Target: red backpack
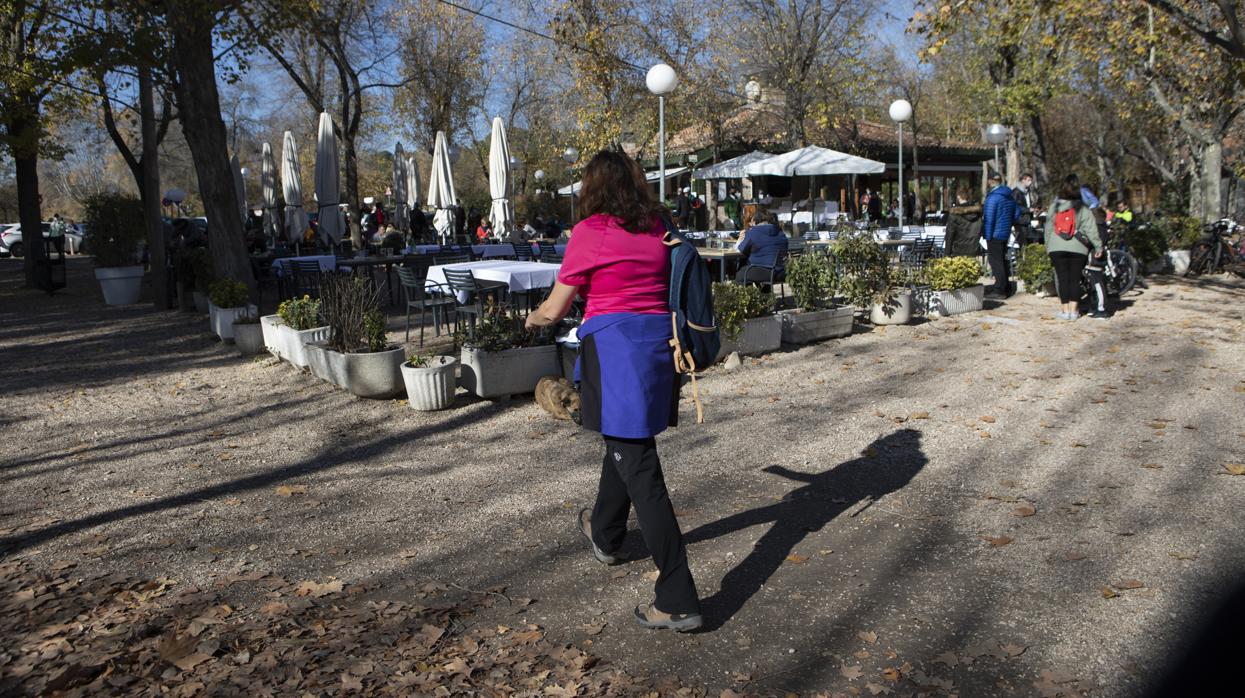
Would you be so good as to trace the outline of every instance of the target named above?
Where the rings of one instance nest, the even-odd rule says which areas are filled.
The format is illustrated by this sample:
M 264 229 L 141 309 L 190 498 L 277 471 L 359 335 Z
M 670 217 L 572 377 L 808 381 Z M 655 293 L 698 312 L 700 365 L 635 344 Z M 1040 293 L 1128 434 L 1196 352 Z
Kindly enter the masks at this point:
M 1054 230 L 1059 237 L 1065 240 L 1073 240 L 1076 236 L 1077 231 L 1076 216 L 1077 212 L 1075 208 L 1070 208 L 1066 210 L 1055 213 Z

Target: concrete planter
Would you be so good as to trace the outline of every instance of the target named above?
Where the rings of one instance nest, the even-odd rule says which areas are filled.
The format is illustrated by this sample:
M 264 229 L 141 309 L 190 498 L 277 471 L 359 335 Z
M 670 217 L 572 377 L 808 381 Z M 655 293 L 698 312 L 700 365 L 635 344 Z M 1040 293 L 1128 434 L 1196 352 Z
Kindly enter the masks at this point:
M 234 320 L 245 314 L 254 314 L 258 312 L 257 307 L 253 305 L 231 308 L 220 308 L 209 302 L 209 320 L 212 331 L 218 338 L 227 343 L 232 343 L 234 336 Z
M 444 409 L 452 406 L 457 386 L 456 371 L 458 359 L 448 356 L 437 356 L 432 358 L 426 367 L 413 367 L 403 362 L 401 371 L 410 407 L 418 411 L 432 411 Z
M 560 375 L 557 346 L 549 345 L 490 352 L 464 347 L 461 353 L 461 374 L 460 383 L 464 388 L 480 397 L 488 398 L 533 392 L 541 377 Z
M 912 320 L 912 293 L 908 288 L 898 291 L 894 302 L 885 308 L 879 304 L 873 304 L 870 311 L 870 321 L 876 325 L 897 325 L 906 324 Z
M 314 376 L 324 381 L 343 388 L 345 387 L 345 371 L 343 355 L 335 352 L 331 352 L 321 344 L 317 343 L 305 344 L 302 349 L 306 362 L 306 366 Z
M 329 359 L 330 371 L 339 361 L 344 369 L 344 387 L 355 396 L 366 398 L 391 398 L 403 392 L 404 388 L 401 367 L 405 360 L 405 349 L 399 346 L 384 351 L 341 354 L 329 349 L 324 350 Z
M 721 346 L 716 360 L 720 361 L 733 352 L 737 352 L 743 355 L 758 355 L 773 352 L 781 348 L 783 329 L 783 320 L 777 315 L 769 315 L 746 320 L 739 336 L 733 340 L 729 339 L 723 334 L 721 341 Z
M 945 291 L 930 291 L 928 311 L 935 316 L 945 317 L 982 310 L 984 302 L 984 284 L 970 287 Z
M 279 316 L 275 315 L 261 316 L 260 321 L 264 348 L 275 357 L 281 358 L 281 349 L 284 339 L 284 335 L 281 330 L 283 323 Z
M 100 283 L 106 305 L 114 306 L 131 305 L 139 301 L 144 274 L 144 266 L 128 266 L 124 267 L 96 267 L 95 276 Z
M 328 342 L 330 330 L 328 326 L 324 326 L 305 330 L 295 330 L 286 325 L 281 324 L 278 331 L 282 339 L 279 349 L 281 357 L 299 368 L 305 368 L 309 366 L 307 354 L 305 348 L 308 344 Z
M 1191 258 L 1189 250 L 1171 250 L 1166 253 L 1167 261 L 1172 273 L 1179 276 L 1183 276 L 1187 271 L 1190 264 Z
M 806 344 L 827 339 L 843 337 L 851 333 L 855 309 L 852 305 L 814 311 L 807 311 L 800 309 L 783 310 L 779 314 L 782 323 L 781 342 L 791 344 Z
M 250 356 L 259 354 L 264 350 L 263 329 L 260 323 L 247 323 L 239 324 L 235 322 L 233 326 L 233 331 L 235 344 L 241 356 Z

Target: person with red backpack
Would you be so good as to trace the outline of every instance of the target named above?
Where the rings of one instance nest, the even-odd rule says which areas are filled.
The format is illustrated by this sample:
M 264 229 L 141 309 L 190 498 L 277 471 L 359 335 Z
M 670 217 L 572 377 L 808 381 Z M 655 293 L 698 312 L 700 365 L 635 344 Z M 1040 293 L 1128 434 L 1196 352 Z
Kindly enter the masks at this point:
M 1045 231 L 1045 245 L 1054 270 L 1056 287 L 1061 303 L 1061 310 L 1057 316 L 1060 320 L 1075 320 L 1079 318 L 1078 308 L 1082 274 L 1091 257 L 1098 259 L 1102 257 L 1103 244 L 1093 212 L 1082 200 L 1079 178 L 1074 174 L 1067 177 L 1058 196 L 1048 209 Z M 1096 318 L 1106 318 L 1105 308 L 1092 311 L 1090 316 Z

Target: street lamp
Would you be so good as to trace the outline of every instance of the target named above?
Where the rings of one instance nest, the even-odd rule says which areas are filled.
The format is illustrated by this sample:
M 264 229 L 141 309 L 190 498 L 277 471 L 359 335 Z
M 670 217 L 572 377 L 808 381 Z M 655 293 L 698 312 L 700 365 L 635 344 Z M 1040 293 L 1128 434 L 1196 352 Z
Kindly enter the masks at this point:
M 568 146 L 564 151 L 561 158 L 567 163 L 568 169 L 574 167 L 578 160 L 580 155 L 578 149 L 573 146 Z M 571 185 L 571 224 L 575 223 L 575 202 L 576 194 L 574 182 Z
M 545 173 L 543 169 L 538 169 L 532 174 L 537 184 L 537 188 L 536 191 L 537 195 L 542 194 L 542 183 L 545 177 Z
M 666 200 L 665 159 L 665 136 L 664 103 L 665 96 L 674 90 L 677 86 L 678 80 L 674 69 L 665 63 L 658 63 L 649 69 L 646 76 L 646 85 L 650 92 L 658 96 L 659 103 L 659 201 L 664 205 Z
M 521 163 L 520 159 L 512 155 L 509 159 L 509 167 L 512 171 L 517 170 L 521 167 Z
M 889 108 L 889 116 L 898 125 L 898 160 L 899 182 L 898 217 L 899 228 L 903 230 L 904 220 L 904 184 L 903 161 L 903 123 L 911 118 L 913 110 L 911 105 L 907 100 L 900 99 L 893 102 Z
M 994 146 L 995 157 L 994 158 L 994 168 L 996 173 L 1001 173 L 999 154 L 999 146 L 1007 141 L 1009 134 L 1009 130 L 1003 125 L 997 123 L 989 125 L 986 130 L 985 137 L 987 142 Z

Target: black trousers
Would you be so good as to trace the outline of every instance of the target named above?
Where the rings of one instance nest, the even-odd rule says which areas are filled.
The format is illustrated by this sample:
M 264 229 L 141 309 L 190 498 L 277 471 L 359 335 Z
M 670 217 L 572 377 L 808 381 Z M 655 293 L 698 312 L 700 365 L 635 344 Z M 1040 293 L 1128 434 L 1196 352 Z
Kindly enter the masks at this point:
M 1074 252 L 1058 251 L 1049 253 L 1055 277 L 1056 287 L 1061 303 L 1079 302 L 1081 291 L 1081 277 L 1087 262 L 1087 255 Z
M 1007 257 L 1008 243 L 1006 239 L 1001 240 L 987 239 L 987 246 L 988 261 L 994 281 L 993 285 L 985 290 L 1005 296 L 1009 295 L 1011 270 Z
M 699 598 L 688 564 L 684 542 L 666 487 L 654 439 L 623 439 L 604 436 L 605 450 L 597 499 L 592 514 L 592 535 L 597 546 L 607 553 L 616 552 L 623 543 L 629 511 L 634 505 L 643 539 L 660 571 L 655 586 L 655 604 L 658 610 L 671 614 L 700 614 Z

